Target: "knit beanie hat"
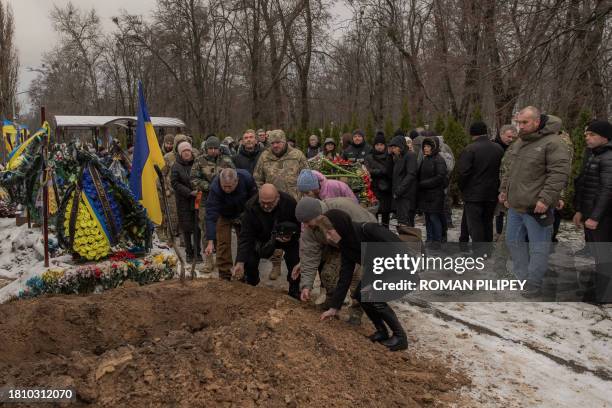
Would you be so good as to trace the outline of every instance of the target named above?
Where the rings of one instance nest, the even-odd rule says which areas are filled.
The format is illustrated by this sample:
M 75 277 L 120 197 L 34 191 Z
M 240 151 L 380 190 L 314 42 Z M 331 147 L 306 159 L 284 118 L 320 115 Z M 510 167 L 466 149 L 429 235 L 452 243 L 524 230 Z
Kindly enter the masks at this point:
M 352 136 L 359 135 L 364 138 L 365 138 L 365 134 L 361 129 L 357 129 L 353 131 Z
M 303 197 L 298 203 L 296 207 L 295 213 L 296 219 L 300 222 L 304 223 L 312 220 L 317 217 L 323 213 L 321 203 L 320 201 L 314 198 L 310 197 Z
M 386 142 L 385 136 L 384 132 L 380 131 L 378 131 L 374 139 L 374 144 L 380 144 L 378 143 L 385 144 Z
M 182 152 L 187 150 L 192 151 L 192 147 L 190 143 L 188 141 L 184 141 L 178 144 L 180 145 L 177 146 L 177 150 L 180 156 L 182 153 Z
M 318 179 L 311 169 L 303 169 L 300 173 L 297 180 L 297 185 L 298 191 L 303 193 L 311 191 L 320 189 L 320 187 Z
M 478 121 L 479 122 L 475 122 L 471 125 L 469 130 L 470 136 L 478 136 L 487 135 L 488 133 L 488 129 L 485 123 Z
M 207 149 L 210 148 L 217 148 L 217 150 L 220 146 L 220 142 L 219 139 L 215 136 L 211 136 L 206 139 L 205 146 Z
M 172 134 L 166 134 L 163 140 L 164 144 L 167 143 L 174 143 L 174 138 L 176 137 Z
M 600 120 L 593 120 L 588 126 L 586 130 L 587 131 L 595 133 L 609 140 L 612 140 L 612 125 L 608 121 Z

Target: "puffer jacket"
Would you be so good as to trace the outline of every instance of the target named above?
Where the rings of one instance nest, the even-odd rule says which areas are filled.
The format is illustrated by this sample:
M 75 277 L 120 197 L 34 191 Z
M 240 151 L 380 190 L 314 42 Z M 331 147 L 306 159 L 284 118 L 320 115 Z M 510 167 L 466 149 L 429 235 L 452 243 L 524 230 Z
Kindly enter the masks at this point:
M 361 144 L 357 145 L 352 142 L 350 144 L 342 153 L 342 157 L 344 160 L 357 161 L 361 161 L 365 160 L 366 156 L 370 154 L 373 148 L 364 140 Z
M 417 208 L 425 212 L 437 213 L 444 211 L 445 195 L 444 191 L 448 184 L 448 173 L 445 160 L 439 155 L 439 140 L 435 137 L 427 138 L 422 142 L 431 141 L 435 146 L 431 155 L 427 156 L 424 155 L 419 170 L 418 194 L 417 196 L 418 204 Z
M 508 170 L 504 172 L 501 184 L 500 191 L 506 193 L 509 206 L 519 212 L 526 212 L 534 208 L 539 200 L 550 207 L 557 204 L 562 192 L 566 187 L 571 170 L 571 153 L 567 144 L 559 137 L 562 125 L 561 119 L 551 115 L 542 115 L 540 129 L 530 134 L 520 136 L 508 149 L 504 161 L 507 161 Z
M 172 167 L 170 177 L 172 187 L 175 193 L 176 206 L 179 228 L 182 232 L 189 233 L 193 232 L 194 219 L 195 215 L 195 196 L 190 195 L 192 190 L 190 179 L 190 173 L 194 161 L 185 161 L 178 155 L 175 162 Z
M 319 183 L 319 196 L 322 201 L 329 198 L 346 197 L 351 199 L 356 203 L 358 203 L 358 200 L 354 193 L 351 189 L 345 182 L 338 180 L 331 180 L 326 177 L 321 173 L 317 171 L 313 170 L 312 173 L 316 176 Z
M 612 141 L 608 143 L 591 150 L 591 154 L 585 158 L 586 162 L 575 184 L 575 208 L 577 212 L 582 212 L 584 221 L 590 218 L 596 221 L 600 222 L 603 218 L 612 216 Z
M 324 232 L 317 228 L 304 228 L 300 238 L 300 263 L 302 270 L 300 284 L 300 290 L 304 288 L 308 288 L 312 289 L 322 258 L 323 251 L 327 245 L 327 240 Z M 331 209 L 339 209 L 349 214 L 354 222 L 377 222 L 376 217 L 366 209 L 348 198 L 342 197 L 321 201 L 322 212 L 324 213 Z

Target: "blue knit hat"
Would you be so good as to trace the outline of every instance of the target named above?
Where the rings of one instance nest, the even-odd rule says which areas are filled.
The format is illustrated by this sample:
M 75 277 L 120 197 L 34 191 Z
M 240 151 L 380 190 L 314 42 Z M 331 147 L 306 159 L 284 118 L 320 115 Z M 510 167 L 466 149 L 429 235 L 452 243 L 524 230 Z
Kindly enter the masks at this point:
M 297 180 L 297 187 L 299 191 L 303 193 L 311 191 L 320 189 L 319 181 L 315 174 L 309 169 L 303 169 L 300 173 Z

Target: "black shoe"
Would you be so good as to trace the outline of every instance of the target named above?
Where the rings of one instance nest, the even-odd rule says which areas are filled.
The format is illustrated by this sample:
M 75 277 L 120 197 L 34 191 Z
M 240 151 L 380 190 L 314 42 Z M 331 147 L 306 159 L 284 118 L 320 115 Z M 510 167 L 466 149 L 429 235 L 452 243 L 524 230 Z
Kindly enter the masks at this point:
M 392 351 L 404 350 L 408 347 L 407 336 L 400 322 L 392 308 L 385 303 L 377 303 L 375 306 L 380 317 L 389 328 L 393 334 L 390 338 L 380 342 Z
M 369 340 L 373 342 L 381 342 L 389 339 L 389 335 L 385 328 L 385 332 L 381 331 L 378 330 L 374 333 L 368 336 Z
M 392 337 L 387 340 L 381 341 L 381 344 L 385 346 L 391 351 L 397 351 L 404 350 L 408 348 L 408 342 L 406 337 L 405 336 L 397 336 L 393 335 Z
M 193 255 L 191 254 L 186 254 L 186 261 L 187 263 L 191 263 L 193 260 Z

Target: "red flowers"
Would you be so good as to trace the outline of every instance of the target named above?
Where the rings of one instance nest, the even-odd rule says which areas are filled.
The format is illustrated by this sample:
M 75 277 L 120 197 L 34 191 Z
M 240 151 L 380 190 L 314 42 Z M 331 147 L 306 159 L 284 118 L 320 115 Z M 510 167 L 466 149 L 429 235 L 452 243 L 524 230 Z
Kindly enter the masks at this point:
M 124 261 L 130 259 L 135 259 L 136 257 L 135 255 L 128 251 L 120 251 L 113 253 L 109 258 L 113 261 Z

